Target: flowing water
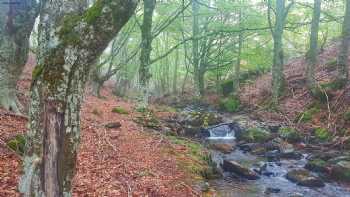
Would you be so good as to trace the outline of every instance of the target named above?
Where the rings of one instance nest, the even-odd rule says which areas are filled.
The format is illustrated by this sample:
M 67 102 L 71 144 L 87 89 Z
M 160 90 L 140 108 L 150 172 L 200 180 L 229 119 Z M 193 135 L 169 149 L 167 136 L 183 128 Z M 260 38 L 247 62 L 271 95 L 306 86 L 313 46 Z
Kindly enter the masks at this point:
M 296 160 L 281 160 L 277 162 L 268 162 L 265 157 L 256 156 L 242 151 L 237 147 L 233 152 L 226 154 L 213 150 L 211 150 L 212 159 L 223 173 L 223 178 L 210 181 L 210 185 L 218 192 L 219 196 L 226 197 L 260 197 L 264 196 L 279 197 L 299 197 L 303 196 L 308 197 L 350 197 L 350 188 L 336 183 L 325 180 L 325 187 L 319 188 L 312 188 L 300 186 L 292 182 L 285 178 L 286 174 L 293 169 L 303 169 L 307 161 L 307 153 L 303 155 L 302 159 Z M 249 126 L 260 124 L 252 120 L 247 116 L 243 114 L 234 116 L 226 114 L 220 114 L 222 116 L 225 123 L 209 127 L 205 130 L 210 134 L 204 141 L 207 143 L 218 143 L 233 144 L 234 147 L 236 143 L 236 131 L 241 129 L 237 127 L 238 124 L 231 122 L 244 119 L 244 123 L 240 123 L 239 125 L 245 124 Z M 223 160 L 237 161 L 239 163 L 252 169 L 260 165 L 264 164 L 267 172 L 271 172 L 267 175 L 260 175 L 259 180 L 247 180 L 231 173 L 225 172 L 221 169 Z M 199 109 L 197 108 L 192 106 L 185 109 L 184 111 L 190 112 Z M 214 110 L 208 109 L 200 109 L 202 111 L 211 112 L 219 114 L 219 113 Z M 266 192 L 268 190 L 271 192 Z
M 223 179 L 214 180 L 209 183 L 215 188 L 219 195 L 225 197 L 257 197 L 266 196 L 277 197 L 281 196 L 286 197 L 292 196 L 319 197 L 350 197 L 350 189 L 333 182 L 328 182 L 324 188 L 311 188 L 300 186 L 286 179 L 285 176 L 287 172 L 293 169 L 302 169 L 307 162 L 305 154 L 301 160 L 282 160 L 278 163 L 274 162 L 267 162 L 265 158 L 256 156 L 249 153 L 245 153 L 238 149 L 229 154 L 224 154 L 218 151 L 212 150 L 212 159 L 220 167 L 224 159 L 236 161 L 247 166 L 253 167 L 260 163 L 267 163 L 267 171 L 271 172 L 272 174 L 268 176 L 261 175 L 260 179 L 252 181 L 253 180 L 248 180 L 235 176 L 231 173 L 223 172 Z M 221 124 L 216 126 L 208 128 L 210 135 L 207 139 L 207 143 L 235 143 L 235 130 L 230 128 L 227 124 Z M 274 190 L 281 190 L 277 193 L 266 194 L 267 187 Z

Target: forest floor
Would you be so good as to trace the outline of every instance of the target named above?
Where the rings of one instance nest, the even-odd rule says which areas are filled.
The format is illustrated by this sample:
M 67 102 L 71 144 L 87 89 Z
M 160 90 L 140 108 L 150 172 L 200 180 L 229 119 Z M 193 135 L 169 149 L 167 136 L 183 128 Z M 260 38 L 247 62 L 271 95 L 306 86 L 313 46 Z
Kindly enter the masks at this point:
M 188 150 L 180 144 L 174 144 L 167 139 L 159 135 L 153 134 L 149 132 L 145 132 L 143 127 L 135 123 L 133 120 L 137 112 L 133 112 L 133 104 L 127 102 L 115 97 L 107 89 L 103 89 L 102 93 L 103 99 L 87 95 L 81 113 L 81 144 L 78 156 L 77 173 L 74 179 L 74 183 L 73 196 L 190 196 L 198 196 L 198 193 L 192 188 L 191 183 L 193 179 L 190 174 L 180 167 L 175 154 L 170 154 L 170 152 L 176 152 L 183 153 Z M 17 116 L 9 112 L 0 109 L 0 197 L 6 197 L 19 196 L 17 188 L 21 172 L 21 157 L 6 146 L 7 141 L 17 135 L 24 133 L 27 129 L 26 125 L 29 120 L 24 116 Z M 28 92 L 30 84 L 30 68 L 27 68 L 19 84 L 20 93 L 23 93 L 21 100 L 26 106 L 28 103 Z M 115 106 L 121 106 L 129 112 L 129 114 L 120 114 L 111 112 Z M 115 129 L 107 129 L 104 124 L 118 121 L 122 127 Z

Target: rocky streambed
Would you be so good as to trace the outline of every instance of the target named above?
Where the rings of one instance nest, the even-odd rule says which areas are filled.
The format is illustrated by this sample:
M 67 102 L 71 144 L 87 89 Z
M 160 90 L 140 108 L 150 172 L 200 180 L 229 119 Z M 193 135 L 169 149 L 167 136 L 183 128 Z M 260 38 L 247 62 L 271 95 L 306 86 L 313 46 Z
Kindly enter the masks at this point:
M 350 154 L 346 151 L 336 150 L 314 144 L 305 143 L 304 137 L 299 135 L 293 128 L 286 127 L 282 125 L 260 122 L 252 119 L 246 114 L 233 115 L 231 114 L 222 114 L 209 109 L 192 108 L 186 108 L 175 118 L 168 121 L 170 126 L 174 128 L 178 131 L 178 135 L 199 139 L 210 149 L 211 157 L 221 175 L 221 178 L 208 181 L 210 187 L 214 188 L 220 196 L 249 197 L 272 196 L 278 196 L 295 197 L 299 196 L 316 197 L 332 197 L 337 196 L 345 197 L 350 196 Z

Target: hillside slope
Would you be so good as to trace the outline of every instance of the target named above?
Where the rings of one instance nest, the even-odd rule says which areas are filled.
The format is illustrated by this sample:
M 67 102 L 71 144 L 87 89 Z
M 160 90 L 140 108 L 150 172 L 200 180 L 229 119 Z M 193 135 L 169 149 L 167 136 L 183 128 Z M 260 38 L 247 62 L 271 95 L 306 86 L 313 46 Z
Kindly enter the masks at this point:
M 304 57 L 291 59 L 285 66 L 284 72 L 287 83 L 287 90 L 281 100 L 277 111 L 270 110 L 271 80 L 271 73 L 266 74 L 259 77 L 252 83 L 243 86 L 240 96 L 240 100 L 247 106 L 253 109 L 256 117 L 266 121 L 281 122 L 298 128 L 302 131 L 306 132 L 318 127 L 327 128 L 335 134 L 343 135 L 350 132 L 349 127 L 349 121 L 344 117 L 350 109 L 350 85 L 347 85 L 344 89 L 327 91 L 328 100 L 321 102 L 316 98 L 313 97 L 307 89 L 305 73 L 306 67 L 306 61 Z M 316 68 L 316 78 L 317 82 L 320 86 L 331 83 L 336 78 L 336 60 L 338 49 L 338 43 L 333 43 L 320 53 L 318 58 L 319 62 Z M 304 121 L 302 116 L 306 114 L 311 108 L 315 108 L 316 105 L 318 109 L 311 114 L 310 120 Z

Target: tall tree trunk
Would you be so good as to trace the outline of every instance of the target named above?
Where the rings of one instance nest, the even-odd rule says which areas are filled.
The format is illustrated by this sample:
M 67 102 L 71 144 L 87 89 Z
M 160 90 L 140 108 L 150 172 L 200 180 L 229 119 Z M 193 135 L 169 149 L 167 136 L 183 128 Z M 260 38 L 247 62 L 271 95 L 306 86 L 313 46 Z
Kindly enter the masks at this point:
M 27 60 L 29 49 L 29 38 L 34 25 L 35 19 L 37 15 L 37 10 L 38 6 L 36 0 L 23 0 L 21 1 L 9 0 L 0 2 L 0 106 L 13 111 L 19 114 L 19 103 L 16 94 L 16 88 L 17 82 Z
M 237 61 L 235 67 L 235 74 L 233 82 L 234 88 L 234 92 L 237 96 L 239 94 L 240 82 L 240 74 L 241 60 L 241 56 L 243 44 L 243 33 L 244 32 L 240 31 L 238 37 L 238 46 Z M 242 9 L 240 6 L 239 11 L 239 25 L 241 31 L 243 29 L 242 14 Z
M 195 90 L 196 96 L 201 96 L 200 85 L 200 75 L 199 62 L 200 64 L 199 57 L 199 41 L 197 37 L 199 36 L 199 21 L 198 17 L 199 11 L 199 5 L 197 1 L 198 0 L 193 0 L 192 3 L 192 19 L 193 17 L 192 26 L 192 36 L 194 37 L 192 40 L 192 58 L 194 70 L 193 76 L 194 74 L 194 80 Z
M 345 15 L 343 23 L 342 36 L 342 40 L 338 57 L 338 74 L 337 79 L 340 85 L 343 86 L 347 83 L 348 78 L 349 74 L 348 67 L 348 56 L 350 40 L 350 0 L 346 0 L 346 6 Z
M 39 32 L 39 44 L 38 65 L 33 72 L 33 80 L 31 89 L 30 124 L 27 136 L 26 150 L 24 158 L 24 174 L 21 178 L 19 190 L 26 197 L 61 197 L 72 196 L 71 185 L 75 171 L 76 159 L 80 138 L 80 118 L 79 114 L 86 81 L 88 77 L 90 68 L 112 39 L 129 19 L 133 13 L 137 3 L 135 0 L 97 0 L 92 7 L 86 10 L 86 5 L 80 0 L 54 0 L 54 1 L 41 1 Z
M 279 97 L 283 94 L 285 83 L 284 73 L 283 72 L 284 68 L 283 41 L 282 43 L 283 35 L 283 31 L 288 11 L 292 3 L 289 4 L 288 9 L 286 9 L 285 4 L 285 0 L 277 0 L 276 3 L 276 17 L 275 25 L 273 33 L 274 44 L 274 48 L 272 72 L 272 99 L 274 106 L 278 106 Z
M 315 85 L 315 67 L 317 63 L 318 45 L 318 35 L 320 18 L 321 8 L 321 0 L 314 0 L 314 5 L 312 21 L 311 27 L 310 40 L 310 46 L 309 50 L 307 54 L 307 61 L 308 61 L 306 73 L 308 89 L 312 91 L 316 86 Z
M 177 49 L 176 52 L 175 60 L 175 64 L 173 76 L 173 88 L 172 86 L 173 91 L 172 89 L 173 94 L 175 94 L 176 96 L 177 92 L 177 84 L 178 86 L 177 81 L 178 75 L 179 59 L 179 49 Z
M 141 48 L 140 59 L 139 78 L 140 88 L 142 96 L 142 100 L 139 107 L 141 108 L 145 108 L 148 106 L 149 88 L 148 90 L 149 81 L 151 77 L 150 70 L 150 57 L 152 49 L 152 29 L 153 15 L 156 3 L 156 0 L 144 0 L 144 9 L 143 22 L 141 28 Z

